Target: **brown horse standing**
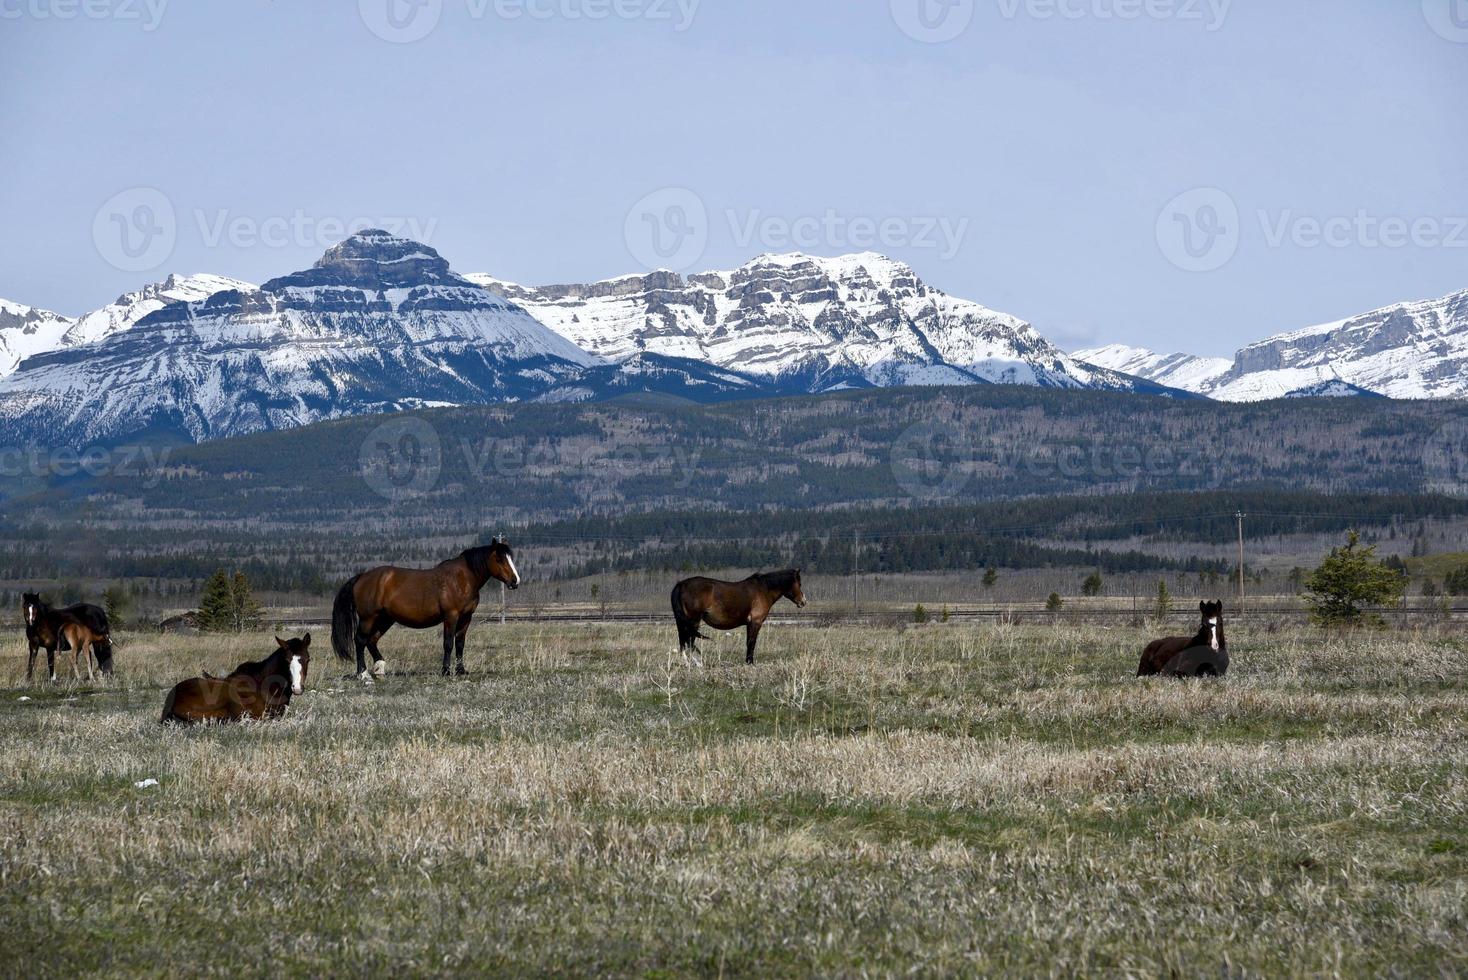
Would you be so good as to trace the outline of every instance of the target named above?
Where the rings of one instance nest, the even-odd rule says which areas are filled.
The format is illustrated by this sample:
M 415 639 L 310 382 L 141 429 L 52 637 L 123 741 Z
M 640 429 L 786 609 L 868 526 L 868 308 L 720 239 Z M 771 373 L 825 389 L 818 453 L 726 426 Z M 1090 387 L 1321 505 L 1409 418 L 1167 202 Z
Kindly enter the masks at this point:
M 29 652 L 26 677 L 28 682 L 32 679 L 35 660 L 39 649 L 46 648 L 49 678 L 55 682 L 55 654 L 58 648 L 72 650 L 73 678 L 79 678 L 77 659 L 85 645 L 88 679 L 93 678 L 92 655 L 96 657 L 99 670 L 105 675 L 112 674 L 112 649 L 109 624 L 105 611 L 95 605 L 80 604 L 56 610 L 42 601 L 37 593 L 24 593 L 23 609 Z
M 309 667 L 310 633 L 299 639 L 284 640 L 276 636 L 278 649 L 263 660 L 241 664 L 228 677 L 218 678 L 208 675 L 183 681 L 173 688 L 166 699 L 160 723 L 190 724 L 211 721 L 238 721 L 246 718 L 273 720 L 283 717 L 293 695 L 301 695 Z
M 467 674 L 463 661 L 465 637 L 478 604 L 480 591 L 491 577 L 516 590 L 521 582 L 508 542 L 497 540 L 490 545 L 468 549 L 455 558 L 425 570 L 382 566 L 363 573 L 344 584 L 337 594 L 333 608 L 332 643 L 338 658 L 350 661 L 354 644 L 358 677 L 368 682 L 385 673 L 385 662 L 377 648 L 378 641 L 396 623 L 418 630 L 443 625 L 443 675 L 449 676 L 452 655 L 457 654 L 457 674 Z M 370 651 L 373 658 L 372 674 L 368 673 L 363 652 Z
M 1197 647 L 1207 647 L 1226 656 L 1227 646 L 1223 625 L 1224 603 L 1218 602 L 1200 602 L 1201 623 L 1198 633 L 1192 637 L 1172 637 L 1153 641 L 1145 648 L 1140 660 L 1137 676 L 1151 676 L 1161 673 L 1166 665 L 1178 654 Z
M 806 605 L 799 569 L 751 575 L 741 582 L 733 583 L 698 577 L 679 582 L 672 591 L 671 602 L 679 638 L 680 650 L 697 658 L 696 640 L 709 638 L 699 632 L 700 622 L 722 631 L 746 627 L 746 663 L 753 665 L 758 635 L 772 608 L 783 596 L 800 608 Z

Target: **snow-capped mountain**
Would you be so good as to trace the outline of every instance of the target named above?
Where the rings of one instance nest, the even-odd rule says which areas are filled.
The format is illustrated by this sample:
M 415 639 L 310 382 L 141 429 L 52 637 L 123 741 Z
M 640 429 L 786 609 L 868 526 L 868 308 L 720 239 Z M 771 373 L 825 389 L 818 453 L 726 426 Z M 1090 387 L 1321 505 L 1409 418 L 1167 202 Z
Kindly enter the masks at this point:
M 55 349 L 75 323 L 72 319 L 50 311 L 30 307 L 0 299 L 0 378 L 13 372 L 22 360 L 35 354 Z
M 331 249 L 313 268 L 267 282 L 259 288 L 229 289 L 197 300 L 172 303 L 91 344 L 55 350 L 33 357 L 0 384 L 0 415 L 24 440 L 108 441 L 143 431 L 165 430 L 200 440 L 311 423 L 323 419 L 439 403 L 476 403 L 534 398 L 574 380 L 600 361 L 537 322 L 522 309 L 456 275 L 433 249 L 380 231 L 366 231 Z
M 1399 399 L 1468 397 L 1468 290 L 1439 299 L 1398 304 L 1347 319 L 1283 334 L 1243 347 L 1232 361 L 1179 355 L 1158 355 L 1144 349 L 1117 346 L 1077 352 L 1075 357 L 1223 401 L 1254 401 L 1274 398 L 1348 394 L 1355 390 Z
M 188 276 L 171 275 L 163 281 L 123 295 L 112 303 L 79 318 L 62 340 L 61 347 L 97 342 L 116 332 L 130 328 L 148 315 L 174 302 L 194 302 L 204 300 L 216 293 L 231 290 L 246 292 L 257 288 L 252 284 L 227 277 L 206 274 Z
M 586 284 L 527 287 L 485 275 L 470 275 L 472 280 L 524 307 L 540 321 L 587 351 L 618 363 L 644 353 L 704 362 L 791 390 L 818 392 L 850 387 L 995 383 L 1160 392 L 1160 387 L 1068 356 L 1019 319 L 946 294 L 922 282 L 909 266 L 872 252 L 825 259 L 797 253 L 761 256 L 738 269 L 687 275 L 659 272 Z
M 206 274 L 182 277 L 171 274 L 166 280 L 123 295 L 112 303 L 75 319 L 47 311 L 34 309 L 0 300 L 0 378 L 12 373 L 25 358 L 58 349 L 95 342 L 134 325 L 144 317 L 174 302 L 198 301 L 223 290 L 252 290 L 255 286 L 238 280 Z
M 1114 344 L 1098 348 L 1076 351 L 1073 356 L 1078 360 L 1156 382 L 1167 386 L 1196 392 L 1209 381 L 1227 372 L 1234 362 L 1227 358 L 1211 358 L 1182 353 L 1160 354 L 1144 348 Z

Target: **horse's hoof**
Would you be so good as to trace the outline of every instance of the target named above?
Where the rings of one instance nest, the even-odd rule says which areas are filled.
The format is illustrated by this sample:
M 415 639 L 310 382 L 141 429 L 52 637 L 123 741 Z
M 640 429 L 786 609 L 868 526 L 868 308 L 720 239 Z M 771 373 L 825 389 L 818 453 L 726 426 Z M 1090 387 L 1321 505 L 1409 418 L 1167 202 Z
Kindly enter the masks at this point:
M 372 676 L 368 671 L 365 670 L 359 673 L 358 678 L 360 680 L 366 685 L 371 686 L 374 682 Z
M 379 660 L 374 663 L 371 671 L 373 676 L 379 678 L 385 677 L 386 673 L 386 665 L 385 660 Z
M 456 669 L 455 674 L 457 676 L 469 676 L 469 671 L 461 666 Z

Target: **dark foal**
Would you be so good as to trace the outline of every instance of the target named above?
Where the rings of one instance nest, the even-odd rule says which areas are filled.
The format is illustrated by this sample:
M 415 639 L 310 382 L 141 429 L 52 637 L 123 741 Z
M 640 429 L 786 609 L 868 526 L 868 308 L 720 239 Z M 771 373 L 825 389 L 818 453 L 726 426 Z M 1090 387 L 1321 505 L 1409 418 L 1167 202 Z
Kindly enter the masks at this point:
M 77 658 L 85 650 L 88 677 L 92 677 L 92 656 L 96 657 L 98 669 L 105 675 L 112 674 L 112 649 L 109 623 L 104 610 L 92 604 L 79 604 L 55 610 L 34 593 L 24 593 L 22 605 L 28 646 L 27 683 L 32 680 L 35 660 L 40 649 L 46 649 L 49 679 L 55 682 L 55 653 L 59 649 L 72 651 L 73 677 L 79 677 Z
M 1198 633 L 1191 637 L 1171 637 L 1152 641 L 1143 651 L 1136 676 L 1150 676 L 1160 674 L 1180 653 L 1199 648 L 1206 648 L 1226 658 L 1227 648 L 1223 622 L 1224 604 L 1220 601 L 1199 603 L 1201 621 Z M 1206 673 L 1209 667 L 1205 664 L 1199 667 L 1200 672 Z

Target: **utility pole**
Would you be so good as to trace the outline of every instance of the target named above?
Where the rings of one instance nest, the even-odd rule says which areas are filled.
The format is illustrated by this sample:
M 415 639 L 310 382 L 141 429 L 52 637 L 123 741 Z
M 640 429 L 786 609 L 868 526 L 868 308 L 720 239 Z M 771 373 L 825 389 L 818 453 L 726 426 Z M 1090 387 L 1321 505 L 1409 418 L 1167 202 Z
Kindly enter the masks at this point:
M 500 624 L 504 625 L 506 621 L 506 587 L 504 582 L 500 582 Z
M 1245 584 L 1244 561 L 1244 541 L 1243 524 L 1244 514 L 1240 510 L 1236 515 L 1238 526 L 1238 597 L 1240 618 L 1242 618 L 1245 608 Z
M 858 529 L 854 534 L 853 556 L 854 578 L 854 607 L 856 615 L 860 615 L 860 533 Z

